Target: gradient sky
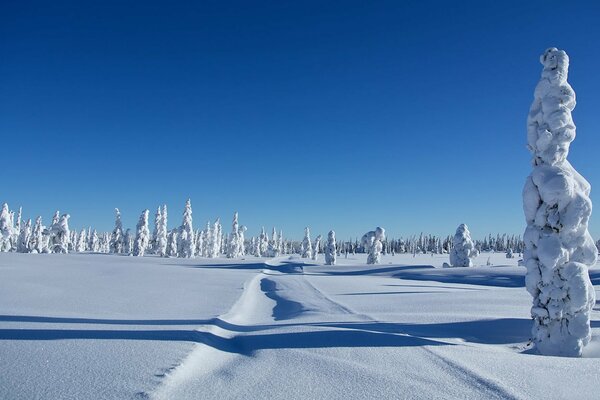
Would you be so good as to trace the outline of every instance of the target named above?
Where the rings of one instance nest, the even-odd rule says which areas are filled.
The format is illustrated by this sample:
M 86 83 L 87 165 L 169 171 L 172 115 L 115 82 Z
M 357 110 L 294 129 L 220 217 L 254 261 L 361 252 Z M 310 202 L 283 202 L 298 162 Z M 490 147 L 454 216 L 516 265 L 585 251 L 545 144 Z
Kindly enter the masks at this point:
M 191 196 L 196 228 L 220 215 L 227 232 L 235 209 L 252 236 L 263 226 L 281 228 L 288 237 L 300 238 L 307 224 L 316 235 L 335 228 L 340 238 L 354 237 L 381 225 L 393 236 L 425 232 L 448 235 L 462 222 L 467 223 L 476 238 L 490 232 L 521 233 L 525 226 L 520 192 L 530 169 L 526 140 L 526 117 L 541 70 L 539 55 L 550 45 L 565 49 L 571 58 L 570 79 L 579 103 L 573 114 L 578 134 L 571 148 L 570 161 L 596 188 L 600 188 L 600 83 L 597 70 L 600 60 L 600 2 L 532 1 L 495 2 L 355 1 L 338 2 L 130 1 L 4 1 L 0 5 L 0 137 L 3 141 L 0 198 L 14 209 L 21 205 L 27 218 L 41 214 L 47 223 L 55 209 L 71 213 L 71 227 L 92 226 L 104 231 L 113 229 L 113 207 L 121 208 L 125 225 L 133 228 L 141 211 L 166 202 L 170 212 L 170 227 L 180 224 L 185 199 Z M 595 211 L 589 228 L 596 239 L 600 236 L 600 211 Z M 599 192 L 595 188 L 591 199 L 600 204 Z

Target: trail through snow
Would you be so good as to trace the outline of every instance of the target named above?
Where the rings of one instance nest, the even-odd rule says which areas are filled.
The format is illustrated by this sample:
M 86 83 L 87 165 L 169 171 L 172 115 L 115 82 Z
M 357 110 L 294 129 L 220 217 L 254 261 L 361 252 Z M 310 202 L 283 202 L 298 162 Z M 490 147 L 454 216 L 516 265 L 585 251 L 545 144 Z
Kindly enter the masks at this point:
M 408 330 L 390 328 L 394 324 L 355 310 L 335 300 L 313 285 L 304 272 L 305 265 L 270 261 L 265 268 L 245 283 L 243 293 L 230 311 L 218 318 L 226 324 L 204 326 L 199 331 L 218 339 L 218 346 L 214 342 L 199 343 L 193 351 L 150 397 L 154 399 L 193 398 L 211 399 L 260 398 L 298 399 L 303 398 L 446 398 L 450 397 L 515 399 L 528 397 L 500 381 L 439 349 L 454 346 L 465 346 L 464 341 L 453 338 L 430 338 L 408 333 Z M 456 290 L 470 290 L 457 285 Z M 324 277 L 326 273 L 309 274 Z M 496 353 L 507 352 L 495 349 Z

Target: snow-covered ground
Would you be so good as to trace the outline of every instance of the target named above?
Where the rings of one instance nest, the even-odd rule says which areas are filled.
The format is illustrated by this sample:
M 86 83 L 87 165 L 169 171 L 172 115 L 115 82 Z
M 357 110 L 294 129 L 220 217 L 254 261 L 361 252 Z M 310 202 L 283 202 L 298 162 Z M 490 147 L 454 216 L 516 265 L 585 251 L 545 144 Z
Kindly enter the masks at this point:
M 483 254 L 475 259 L 475 268 L 440 269 L 448 256 L 412 255 L 382 256 L 382 264 L 366 266 L 366 254 L 338 258 L 338 266 L 325 266 L 294 257 L 231 259 L 168 259 L 149 256 L 141 258 L 95 254 L 48 255 L 0 253 L 0 399 L 244 399 L 453 398 L 597 398 L 597 372 L 600 368 L 600 315 L 597 305 L 592 315 L 593 339 L 580 359 L 537 356 L 529 350 L 531 296 L 524 290 L 524 267 L 516 267 L 517 259 L 506 259 L 504 254 Z M 600 286 L 600 270 L 594 269 L 590 274 L 597 290 Z

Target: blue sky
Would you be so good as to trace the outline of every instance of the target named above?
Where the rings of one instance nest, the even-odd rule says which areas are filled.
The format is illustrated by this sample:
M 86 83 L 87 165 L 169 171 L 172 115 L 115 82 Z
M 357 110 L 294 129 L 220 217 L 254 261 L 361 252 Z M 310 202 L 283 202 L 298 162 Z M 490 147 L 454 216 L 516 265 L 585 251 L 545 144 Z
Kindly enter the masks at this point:
M 47 222 L 56 208 L 70 213 L 72 227 L 93 226 L 101 230 L 112 230 L 114 206 L 122 210 L 125 225 L 133 228 L 141 211 L 166 202 L 170 211 L 170 225 L 180 224 L 185 198 L 191 197 L 197 227 L 220 215 L 227 229 L 234 210 L 253 235 L 263 226 L 282 228 L 288 236 L 299 238 L 306 224 L 319 234 L 335 228 L 340 238 L 354 237 L 380 224 L 393 236 L 424 232 L 448 234 L 464 221 L 476 237 L 491 232 L 521 233 L 524 225 L 520 191 L 530 168 L 526 142 L 526 116 L 541 69 L 538 57 L 550 45 L 565 49 L 571 57 L 570 81 L 578 96 L 578 105 L 573 114 L 579 135 L 571 147 L 570 161 L 596 188 L 600 188 L 600 171 L 596 149 L 600 148 L 600 82 L 598 75 L 600 32 L 600 2 L 531 1 L 505 2 L 353 2 L 254 2 L 208 1 L 187 2 L 63 1 L 50 2 L 4 1 L 0 7 L 0 131 L 2 142 L 2 187 L 0 198 L 14 208 L 22 205 L 27 218 L 41 214 Z M 600 234 L 600 215 L 592 215 L 591 231 L 596 240 Z

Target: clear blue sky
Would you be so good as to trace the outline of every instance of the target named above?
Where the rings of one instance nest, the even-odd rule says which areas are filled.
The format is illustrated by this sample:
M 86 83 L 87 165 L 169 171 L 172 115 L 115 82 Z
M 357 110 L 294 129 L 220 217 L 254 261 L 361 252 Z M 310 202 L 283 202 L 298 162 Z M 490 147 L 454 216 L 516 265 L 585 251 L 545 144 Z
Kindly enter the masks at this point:
M 165 2 L 147 1 L 4 1 L 0 5 L 0 136 L 2 140 L 2 182 L 0 198 L 14 208 L 22 205 L 27 218 L 41 214 L 47 223 L 55 209 L 70 213 L 72 227 L 93 226 L 101 230 L 112 230 L 114 206 L 122 209 L 125 225 L 133 228 L 141 211 L 166 202 L 170 211 L 170 227 L 180 223 L 185 199 L 191 196 L 196 227 L 220 215 L 227 231 L 235 209 L 252 236 L 263 226 L 282 228 L 288 236 L 300 238 L 307 224 L 318 234 L 335 228 L 341 238 L 358 235 L 381 224 L 393 236 L 422 232 L 449 234 L 464 221 L 476 237 L 491 232 L 521 233 L 524 227 L 520 190 L 530 170 L 526 141 L 526 117 L 541 70 L 538 57 L 550 45 L 565 49 L 571 57 L 570 81 L 579 99 L 574 115 L 579 135 L 571 147 L 570 161 L 593 185 L 592 199 L 600 205 L 600 111 L 598 67 L 600 60 L 600 2 L 533 1 L 495 2 L 354 1 L 340 2 L 306 1 L 241 2 L 225 1 Z M 596 240 L 600 234 L 600 211 L 595 211 L 590 228 Z

